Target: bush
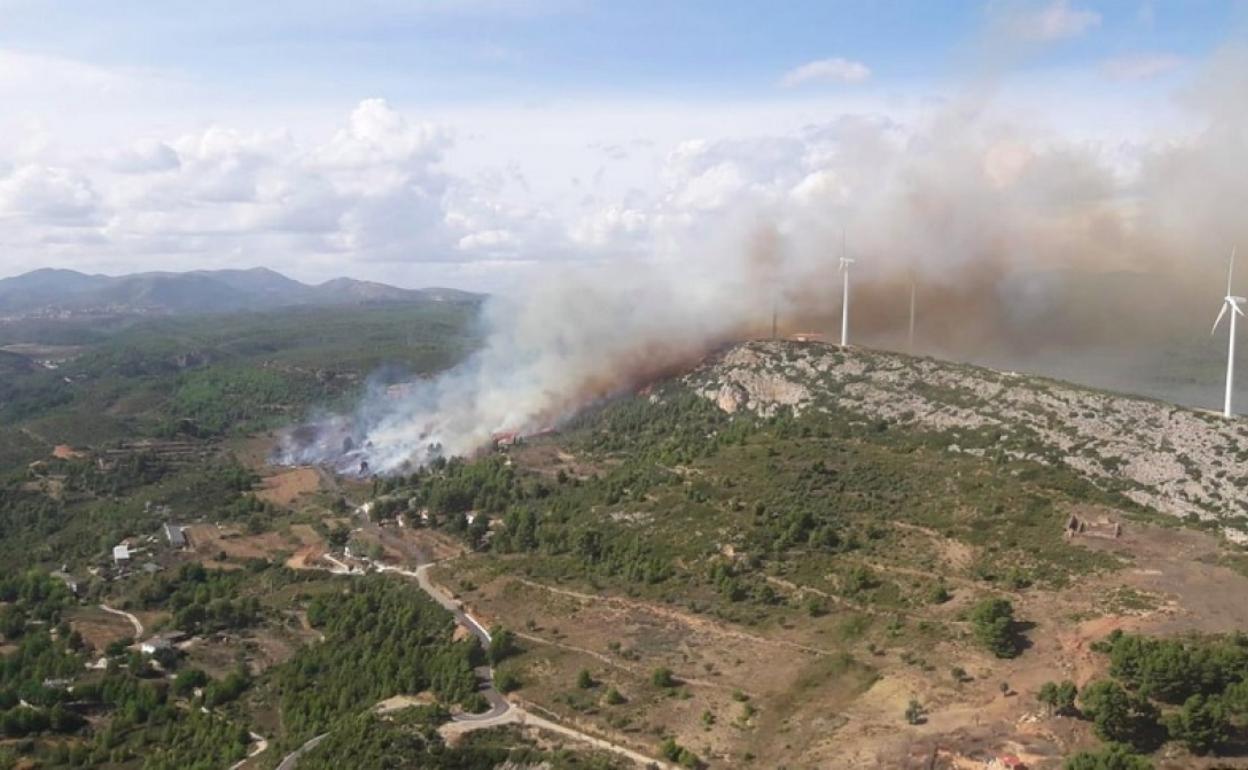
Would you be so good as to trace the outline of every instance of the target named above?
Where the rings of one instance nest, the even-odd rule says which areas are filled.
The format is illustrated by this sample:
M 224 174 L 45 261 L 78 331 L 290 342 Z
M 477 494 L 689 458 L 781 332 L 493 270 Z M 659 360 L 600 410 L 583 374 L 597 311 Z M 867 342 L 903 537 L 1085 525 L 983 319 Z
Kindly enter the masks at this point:
M 677 682 L 670 668 L 661 667 L 654 670 L 652 674 L 652 682 L 655 686 L 663 688 L 672 688 L 677 686 Z
M 906 720 L 908 724 L 913 725 L 921 724 L 924 720 L 924 710 L 921 704 L 915 699 L 911 699 L 904 714 Z
M 587 669 L 581 669 L 577 676 L 577 687 L 581 689 L 589 689 L 593 687 L 595 683 L 589 670 Z
M 522 683 L 519 677 L 514 671 L 508 669 L 496 673 L 495 680 L 495 685 L 498 690 L 503 693 L 513 692 L 521 687 Z
M 497 665 L 504 660 L 518 652 L 518 647 L 516 643 L 514 634 L 508 629 L 501 627 L 497 627 L 490 632 L 491 639 L 488 651 L 488 658 L 491 665 Z

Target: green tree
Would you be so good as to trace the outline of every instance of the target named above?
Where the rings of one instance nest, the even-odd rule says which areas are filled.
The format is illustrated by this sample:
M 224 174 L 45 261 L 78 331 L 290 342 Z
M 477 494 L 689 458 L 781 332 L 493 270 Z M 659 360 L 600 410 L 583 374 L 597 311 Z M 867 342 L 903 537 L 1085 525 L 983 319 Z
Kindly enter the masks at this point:
M 1071 680 L 1065 680 L 1060 683 L 1050 681 L 1043 684 L 1037 695 L 1037 700 L 1046 706 L 1050 714 L 1067 715 L 1074 712 L 1076 699 L 1078 692 L 1076 685 Z
M 508 629 L 501 627 L 497 627 L 491 631 L 491 639 L 488 651 L 488 657 L 491 665 L 497 665 L 505 659 L 519 651 L 516 643 L 514 634 Z
M 971 620 L 976 638 L 999 658 L 1015 658 L 1021 650 L 1015 627 L 1014 611 L 1011 602 L 1002 598 L 992 598 L 982 601 L 974 607 L 971 613 Z
M 1183 743 L 1186 748 L 1194 754 L 1202 755 L 1214 752 L 1229 739 L 1231 727 L 1229 717 L 1226 709 L 1220 698 L 1201 695 L 1191 695 L 1179 710 L 1169 715 L 1166 724 L 1171 737 Z
M 1149 760 L 1133 752 L 1129 746 L 1116 743 L 1111 743 L 1098 752 L 1081 752 L 1067 759 L 1063 766 L 1064 770 L 1153 770 L 1153 765 Z
M 1138 695 L 1129 693 L 1114 681 L 1096 681 L 1085 687 L 1080 699 L 1084 714 L 1092 719 L 1097 733 L 1104 740 L 1139 746 L 1158 730 L 1157 711 L 1146 699 Z
M 595 683 L 589 669 L 582 669 L 578 672 L 577 679 L 577 687 L 581 689 L 589 689 L 593 687 Z

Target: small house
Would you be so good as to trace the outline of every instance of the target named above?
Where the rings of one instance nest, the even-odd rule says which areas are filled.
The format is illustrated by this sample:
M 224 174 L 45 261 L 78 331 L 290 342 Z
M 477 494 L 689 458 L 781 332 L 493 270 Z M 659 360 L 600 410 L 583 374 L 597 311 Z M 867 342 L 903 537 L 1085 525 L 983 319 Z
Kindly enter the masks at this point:
M 163 528 L 166 537 L 171 547 L 182 549 L 187 546 L 187 540 L 185 534 L 185 528 L 182 526 L 166 523 Z
M 153 655 L 162 650 L 170 649 L 172 645 L 168 639 L 162 636 L 155 636 L 140 643 L 140 652 L 149 655 Z
M 187 638 L 187 634 L 177 630 L 155 635 L 140 643 L 139 649 L 143 654 L 154 655 L 159 651 L 171 649 L 175 643 Z
M 132 555 L 129 546 L 125 543 L 113 547 L 113 558 L 116 566 L 125 566 L 129 565 Z

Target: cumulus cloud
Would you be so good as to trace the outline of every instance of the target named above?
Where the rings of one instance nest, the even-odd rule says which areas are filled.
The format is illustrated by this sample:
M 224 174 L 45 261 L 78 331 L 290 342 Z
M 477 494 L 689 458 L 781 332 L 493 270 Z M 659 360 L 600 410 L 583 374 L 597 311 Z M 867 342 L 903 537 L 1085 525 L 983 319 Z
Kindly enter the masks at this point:
M 1173 54 L 1157 53 L 1153 54 L 1137 54 L 1112 58 L 1103 63 L 1103 70 L 1112 79 L 1125 81 L 1150 79 L 1170 72 L 1184 65 L 1184 58 Z
M 0 215 L 24 219 L 37 224 L 56 226 L 86 226 L 96 219 L 99 200 L 95 191 L 87 178 L 69 169 L 28 164 L 19 167 L 0 179 Z
M 339 128 L 320 141 L 300 141 L 284 130 L 249 132 L 217 125 L 175 137 L 137 141 L 93 159 L 87 156 L 68 166 L 45 163 L 0 163 L 0 214 L 8 222 L 0 238 L 8 254 L 40 255 L 41 244 L 64 238 L 55 231 L 70 226 L 94 231 L 92 253 L 101 259 L 110 254 L 133 261 L 138 255 L 165 256 L 160 267 L 183 268 L 262 261 L 280 267 L 318 257 L 370 262 L 458 259 L 457 242 L 472 233 L 446 217 L 453 180 L 439 167 L 452 140 L 445 128 L 409 120 L 380 99 L 361 101 Z
M 792 88 L 812 83 L 861 83 L 871 76 L 871 69 L 864 63 L 837 57 L 811 61 L 789 70 L 780 79 L 780 85 L 785 88 Z
M 1021 12 L 1013 17 L 1011 25 L 1013 35 L 1022 40 L 1047 43 L 1079 37 L 1100 25 L 1102 18 L 1097 11 L 1072 7 L 1069 0 L 1055 0 L 1042 7 Z
M 178 153 L 166 143 L 156 140 L 139 140 L 129 147 L 115 152 L 110 159 L 111 168 L 120 173 L 144 173 L 166 171 L 177 167 L 180 162 Z

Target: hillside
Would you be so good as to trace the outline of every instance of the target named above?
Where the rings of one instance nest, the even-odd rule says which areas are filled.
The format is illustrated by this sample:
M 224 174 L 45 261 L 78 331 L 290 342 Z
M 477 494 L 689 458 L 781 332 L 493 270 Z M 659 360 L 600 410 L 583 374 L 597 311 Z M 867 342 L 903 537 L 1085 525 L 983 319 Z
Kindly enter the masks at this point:
M 179 314 L 259 311 L 292 306 L 325 306 L 426 301 L 453 302 L 476 302 L 479 296 L 451 289 L 403 289 L 373 282 L 339 278 L 317 285 L 307 285 L 262 267 L 248 270 L 201 270 L 182 273 L 154 272 L 117 276 L 89 275 L 70 270 L 43 269 L 0 280 L 0 316 L 27 317 L 104 314 Z
M 1072 754 L 1127 751 L 1156 769 L 1248 767 L 1248 640 L 1235 633 L 1248 625 L 1248 553 L 1241 545 L 1245 438 L 1239 423 L 1154 402 L 924 358 L 810 343 L 756 341 L 729 346 L 676 377 L 592 406 L 554 431 L 392 478 L 339 479 L 319 468 L 269 466 L 275 429 L 318 407 L 346 405 L 382 361 L 419 373 L 444 369 L 476 346 L 469 308 L 434 303 L 143 321 L 83 348 L 0 358 L 14 376 L 0 397 L 4 416 L 0 512 L 7 561 L 59 589 L 63 581 L 37 569 L 63 569 L 79 587 L 78 597 L 13 585 L 6 596 L 47 595 L 0 611 L 6 642 L 56 649 L 55 658 L 12 665 L 9 683 L 44 705 L 1 709 L 10 736 L 43 736 L 12 751 L 57 768 L 103 761 L 139 770 L 161 730 L 176 735 L 162 767 L 197 753 L 221 767 L 255 750 L 250 767 L 270 767 L 308 747 L 300 767 L 344 766 L 393 751 L 422 766 L 496 766 L 506 759 L 571 768 L 621 768 L 638 755 L 703 768 L 965 768 L 1015 754 L 1036 770 L 1059 770 Z M 133 614 L 142 638 L 174 628 L 192 637 L 157 668 L 127 640 L 134 624 L 100 605 Z M 91 726 L 55 710 L 60 698 L 40 683 L 60 676 L 82 686 Z M 145 719 L 130 719 L 125 686 L 161 705 Z M 492 634 L 483 649 L 471 642 L 467 613 Z M 1130 713 L 1110 720 L 1100 699 L 1113 697 Z M 100 677 L 123 696 L 98 696 L 87 686 Z M 111 556 L 121 541 L 139 553 L 129 565 Z M 101 675 L 83 667 L 101 655 L 117 664 Z M 187 543 L 174 545 L 163 524 L 183 525 Z
M 751 343 L 728 350 L 684 379 L 688 385 L 730 414 L 743 409 L 766 418 L 787 407 L 799 414 L 805 411 L 846 411 L 901 427 L 942 432 L 951 438 L 948 451 L 987 457 L 996 454 L 1048 464 L 1062 464 L 1140 504 L 1168 514 L 1218 521 L 1226 535 L 1238 542 L 1248 541 L 1248 423 L 1155 401 L 1089 390 L 1056 381 L 921 358 L 857 349 L 846 352 L 826 345 Z
M 434 570 L 478 616 L 516 630 L 523 652 L 503 669 L 520 684 L 519 699 L 643 749 L 667 736 L 713 767 L 962 767 L 1005 753 L 1025 756 L 1028 767 L 1057 768 L 1074 752 L 1100 750 L 1091 713 L 1045 711 L 1036 699 L 1043 685 L 1070 680 L 1078 691 L 1116 672 L 1098 646 L 1115 629 L 1164 637 L 1228 633 L 1248 622 L 1232 597 L 1248 587 L 1240 539 L 1245 499 L 1244 435 L 1240 424 L 1155 402 L 984 369 L 875 351 L 794 342 L 751 342 L 728 347 L 681 376 L 584 412 L 560 431 L 484 457 L 382 482 L 372 518 L 425 515 L 431 526 L 456 534 L 478 552 Z M 1000 599 L 1014 612 L 988 652 L 977 618 Z M 1192 767 L 1176 726 L 1162 768 Z M 1152 705 L 1160 720 L 1176 706 L 1171 694 Z M 1138 739 L 1138 751 L 1152 752 L 1163 738 Z M 672 671 L 672 686 L 654 672 Z

